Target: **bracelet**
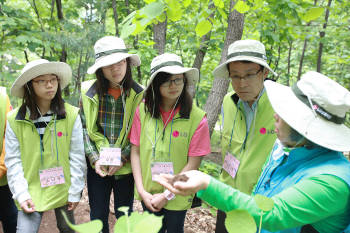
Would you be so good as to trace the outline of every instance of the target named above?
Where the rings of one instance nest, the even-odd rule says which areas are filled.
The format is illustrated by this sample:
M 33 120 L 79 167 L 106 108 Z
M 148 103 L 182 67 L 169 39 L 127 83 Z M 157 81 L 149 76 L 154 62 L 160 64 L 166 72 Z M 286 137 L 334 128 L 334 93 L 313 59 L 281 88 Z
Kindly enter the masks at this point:
M 163 193 L 167 200 L 171 200 L 175 198 L 175 194 L 171 192 L 167 189 L 163 192 Z

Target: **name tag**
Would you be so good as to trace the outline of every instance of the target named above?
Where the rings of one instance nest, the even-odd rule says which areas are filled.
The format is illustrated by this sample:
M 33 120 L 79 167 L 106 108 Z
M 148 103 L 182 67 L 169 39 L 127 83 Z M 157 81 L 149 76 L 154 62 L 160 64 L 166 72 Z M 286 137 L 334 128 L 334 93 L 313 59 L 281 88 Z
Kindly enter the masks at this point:
M 100 151 L 100 156 L 99 161 L 100 159 L 100 165 L 119 166 L 121 165 L 121 148 L 114 148 L 102 147 Z
M 223 169 L 228 173 L 229 173 L 232 178 L 235 178 L 237 172 L 240 164 L 240 161 L 233 155 L 229 153 L 227 153 L 224 160 Z
M 65 183 L 65 181 L 63 169 L 62 167 L 53 167 L 55 168 L 51 168 L 39 171 L 40 183 L 42 188 L 56 185 Z
M 171 162 L 153 162 L 151 165 L 152 180 L 156 180 L 153 178 L 157 175 L 162 174 L 169 174 L 173 175 L 174 174 L 173 163 Z

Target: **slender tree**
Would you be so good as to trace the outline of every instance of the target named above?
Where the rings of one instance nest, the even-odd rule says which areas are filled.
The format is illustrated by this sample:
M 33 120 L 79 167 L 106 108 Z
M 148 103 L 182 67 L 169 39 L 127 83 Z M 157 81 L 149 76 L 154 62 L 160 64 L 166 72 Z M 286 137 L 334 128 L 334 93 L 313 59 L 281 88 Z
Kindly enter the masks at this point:
M 223 77 L 214 77 L 213 85 L 205 105 L 204 109 L 206 112 L 209 126 L 210 134 L 212 133 L 218 118 L 220 111 L 223 99 L 228 90 L 229 80 Z M 227 53 L 229 45 L 235 41 L 241 39 L 243 31 L 244 21 L 244 14 L 242 14 L 233 9 L 236 2 L 232 0 L 230 2 L 230 13 L 228 17 L 228 25 L 226 33 L 226 37 L 222 51 L 221 55 L 220 64 L 226 61 Z

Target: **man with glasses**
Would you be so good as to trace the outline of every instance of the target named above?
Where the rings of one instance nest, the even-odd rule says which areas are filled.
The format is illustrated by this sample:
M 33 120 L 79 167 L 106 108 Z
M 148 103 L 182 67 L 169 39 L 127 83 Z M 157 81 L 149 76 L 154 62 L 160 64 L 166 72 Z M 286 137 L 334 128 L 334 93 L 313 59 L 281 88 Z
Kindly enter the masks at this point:
M 249 195 L 251 194 L 261 172 L 261 169 L 272 148 L 276 138 L 274 130 L 273 110 L 266 95 L 264 87 L 264 81 L 270 71 L 275 75 L 277 74 L 269 67 L 266 61 L 267 59 L 264 45 L 258 41 L 254 40 L 239 40 L 230 45 L 228 51 L 227 60 L 213 71 L 213 76 L 229 78 L 234 91 L 227 94 L 223 101 L 222 113 L 223 131 L 222 140 L 221 144 L 223 161 L 222 172 L 220 176 L 220 180 L 229 185 Z M 226 212 L 218 211 L 216 227 L 216 233 L 223 233 L 227 232 L 224 224 L 226 216 Z

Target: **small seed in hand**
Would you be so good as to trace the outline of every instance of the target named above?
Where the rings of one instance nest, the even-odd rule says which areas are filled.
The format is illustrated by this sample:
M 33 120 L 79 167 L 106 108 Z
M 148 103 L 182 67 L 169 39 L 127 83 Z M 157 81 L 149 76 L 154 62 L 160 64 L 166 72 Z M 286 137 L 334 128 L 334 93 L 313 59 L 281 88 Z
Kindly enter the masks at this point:
M 180 174 L 176 175 L 172 178 L 171 183 L 172 186 L 175 182 L 180 181 L 185 182 L 189 179 L 188 176 L 187 176 L 184 174 Z

